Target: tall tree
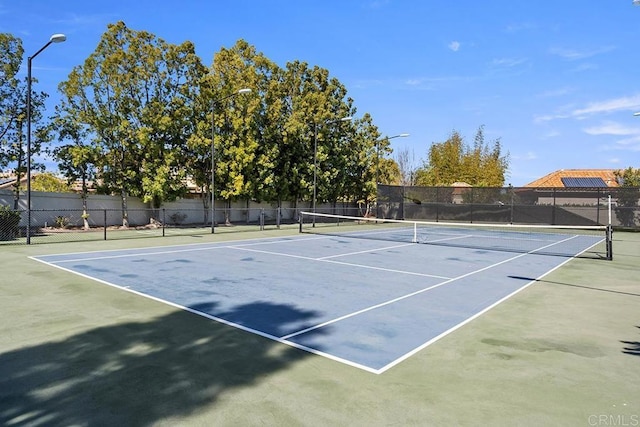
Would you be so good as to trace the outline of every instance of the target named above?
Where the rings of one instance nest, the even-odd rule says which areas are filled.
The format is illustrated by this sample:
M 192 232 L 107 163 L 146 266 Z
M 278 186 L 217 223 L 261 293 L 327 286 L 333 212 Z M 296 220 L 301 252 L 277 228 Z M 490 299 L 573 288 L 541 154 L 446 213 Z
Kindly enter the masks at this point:
M 376 199 L 377 181 L 380 176 L 381 159 L 390 149 L 388 139 L 381 138 L 377 127 L 373 124 L 372 117 L 366 112 L 361 119 L 354 121 L 355 132 L 349 133 L 347 138 L 342 144 L 345 163 L 341 171 L 344 176 L 345 188 L 341 197 L 345 200 L 355 199 L 360 206 L 364 206 L 364 214 L 369 215 L 372 203 Z
M 614 209 L 616 215 L 621 224 L 626 227 L 635 227 L 639 216 L 638 211 L 638 202 L 640 199 L 640 169 L 629 167 L 623 170 L 618 170 L 614 172 L 621 187 L 616 192 L 616 205 Z
M 193 103 L 198 94 L 202 77 L 206 71 L 196 54 L 192 43 L 186 42 L 180 45 L 169 44 L 147 32 L 130 30 L 122 21 L 108 26 L 96 49 L 85 61 L 83 65 L 74 68 L 67 81 L 59 85 L 63 95 L 60 111 L 62 116 L 75 116 L 85 125 L 101 152 L 99 168 L 104 190 L 108 192 L 120 192 L 122 200 L 123 225 L 128 226 L 127 199 L 129 195 L 138 196 L 155 208 L 163 201 L 171 200 L 184 191 L 183 177 L 187 173 L 182 168 L 186 137 L 185 130 L 190 129 L 194 114 Z
M 508 153 L 503 155 L 500 140 L 496 139 L 490 147 L 484 140 L 484 129 L 481 125 L 476 134 L 473 146 L 468 146 L 458 132 L 454 131 L 446 141 L 432 144 L 428 153 L 428 158 L 417 172 L 417 184 L 428 186 L 449 186 L 456 182 L 462 181 L 473 186 L 486 187 L 500 187 L 504 185 L 506 172 L 509 164 L 509 158 Z
M 71 190 L 70 185 L 62 179 L 49 172 L 47 172 L 38 174 L 33 177 L 32 188 L 34 191 L 53 192 L 70 192 Z
M 100 152 L 98 146 L 88 143 L 88 130 L 86 126 L 78 122 L 76 117 L 72 116 L 65 116 L 55 115 L 52 127 L 57 131 L 59 140 L 68 142 L 69 143 L 56 147 L 53 151 L 54 156 L 58 161 L 58 168 L 66 178 L 69 185 L 78 180 L 81 180 L 81 195 L 83 211 L 82 216 L 85 230 L 89 228 L 87 205 L 88 191 L 88 184 L 90 180 L 95 180 L 96 176 L 96 165 L 99 161 Z
M 239 41 L 233 48 L 220 50 L 215 56 L 210 77 L 214 118 L 215 176 L 216 190 L 221 198 L 229 202 L 240 198 L 249 199 L 253 196 L 254 190 L 251 179 L 254 175 L 252 171 L 256 169 L 257 153 L 259 145 L 254 118 L 259 110 L 260 102 L 256 96 L 259 80 L 255 62 L 257 55 L 254 48 L 243 41 Z M 251 89 L 250 93 L 238 93 L 243 89 Z M 226 222 L 230 221 L 227 215 Z
M 405 147 L 397 151 L 395 157 L 395 161 L 398 167 L 400 174 L 400 185 L 407 186 L 417 185 L 416 184 L 418 169 L 416 165 L 415 152 L 406 147 Z
M 0 140 L 5 134 L 17 119 L 18 111 L 16 108 L 16 91 L 19 81 L 16 76 L 23 58 L 22 40 L 8 33 L 0 33 Z
M 17 84 L 13 91 L 7 95 L 12 104 L 9 113 L 11 117 L 8 122 L 0 137 L 0 168 L 9 167 L 16 176 L 16 183 L 13 187 L 14 199 L 14 209 L 18 210 L 22 179 L 27 173 L 27 124 L 26 120 L 27 112 L 26 98 L 27 88 L 26 79 Z M 33 92 L 31 98 L 31 114 L 32 134 L 30 152 L 33 159 L 45 150 L 45 144 L 51 140 L 51 136 L 49 132 L 49 126 L 43 115 L 47 94 L 43 92 Z M 46 165 L 37 161 L 32 161 L 31 170 L 44 170 Z M 32 83 L 38 82 L 32 78 Z

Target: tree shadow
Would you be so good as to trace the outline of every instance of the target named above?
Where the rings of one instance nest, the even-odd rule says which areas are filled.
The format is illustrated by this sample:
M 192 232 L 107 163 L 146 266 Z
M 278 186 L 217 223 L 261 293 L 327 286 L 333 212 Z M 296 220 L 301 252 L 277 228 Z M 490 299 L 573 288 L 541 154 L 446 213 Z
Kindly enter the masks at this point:
M 61 341 L 53 341 L 0 354 L 0 425 L 113 425 L 146 426 L 168 417 L 189 415 L 198 411 L 200 407 L 214 405 L 222 393 L 256 384 L 267 374 L 284 369 L 306 357 L 309 353 L 204 318 L 185 311 L 177 311 L 148 321 L 132 322 L 97 328 L 71 336 Z M 285 311 L 288 320 L 307 319 L 317 314 L 262 302 L 252 304 L 249 311 L 260 311 L 259 304 L 266 311 Z M 248 307 L 238 306 L 237 312 L 246 312 Z
M 597 291 L 624 295 L 631 296 L 635 296 L 640 297 L 640 294 L 612 290 L 588 286 L 565 283 L 553 281 L 539 279 L 535 279 L 527 277 L 521 276 L 508 276 L 512 278 L 534 282 L 541 282 L 554 284 Z M 623 353 L 633 355 L 640 356 L 640 341 L 619 341 L 626 346 L 622 350 Z
M 631 355 L 640 356 L 640 341 L 621 341 L 621 343 L 625 345 L 625 346 L 622 351 L 623 353 Z M 640 328 L 640 326 L 637 326 L 637 328 Z
M 302 311 L 290 305 L 282 304 L 274 304 L 263 301 L 258 301 L 245 304 L 235 308 L 231 311 L 226 312 L 217 310 L 217 302 L 206 302 L 190 305 L 189 308 L 249 329 L 262 332 L 274 337 L 280 337 L 288 334 L 292 332 L 306 329 L 318 323 L 313 321 L 313 319 L 318 319 L 318 313 L 313 311 Z

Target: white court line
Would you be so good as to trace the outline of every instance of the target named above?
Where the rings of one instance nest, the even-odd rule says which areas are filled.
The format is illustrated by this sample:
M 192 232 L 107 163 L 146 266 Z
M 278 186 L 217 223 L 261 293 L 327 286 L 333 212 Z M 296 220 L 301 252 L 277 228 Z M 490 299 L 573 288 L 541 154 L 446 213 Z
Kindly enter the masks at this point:
M 380 369 L 376 369 L 311 348 L 288 340 L 289 338 L 338 321 L 409 297 L 452 282 L 479 272 L 483 271 L 546 248 L 572 239 L 578 236 L 573 236 L 568 238 L 511 258 L 455 278 L 443 278 L 447 281 L 438 284 L 386 302 L 382 303 L 316 326 L 281 337 L 276 336 L 219 318 L 215 316 L 133 290 L 57 265 L 53 262 L 48 262 L 33 256 L 28 257 L 37 261 L 86 278 L 160 302 L 167 304 L 245 331 L 250 332 L 286 345 L 328 358 L 332 360 L 376 374 L 382 373 L 438 340 L 464 325 L 533 283 L 535 280 L 453 327 L 415 349 L 409 352 Z M 320 262 L 327 262 L 408 274 L 412 273 L 326 260 L 275 253 L 246 248 L 240 246 L 258 245 L 259 243 L 230 246 L 210 246 L 206 248 L 198 248 L 197 250 L 224 248 L 267 253 L 275 255 L 288 256 L 307 259 Z M 151 255 L 169 252 L 183 252 L 189 250 L 176 250 L 148 253 Z M 571 258 L 540 276 L 541 278 L 572 259 Z M 274 243 L 302 240 L 313 240 L 311 239 L 294 239 L 290 240 L 275 241 Z M 188 245 L 174 245 L 178 247 L 190 246 Z M 88 258 L 88 260 L 104 258 L 97 258 Z M 331 238 L 325 236 L 317 238 Z M 203 245 L 202 242 L 194 245 Z M 129 255 L 136 256 L 141 253 Z M 112 256 L 116 258 L 121 256 Z
M 440 339 L 448 335 L 482 315 L 530 286 L 544 277 L 562 266 L 573 259 L 569 258 L 561 263 L 519 288 L 480 311 L 426 342 L 420 346 L 402 356 L 376 371 L 376 374 L 381 374 L 393 367 L 399 364 Z M 578 236 L 574 236 L 565 240 L 569 240 Z M 585 251 L 589 250 L 591 248 L 587 248 Z
M 107 281 L 54 264 L 42 260 L 35 257 L 28 257 L 34 260 L 53 267 L 112 287 L 177 308 L 241 330 L 258 335 L 271 340 L 314 354 L 351 366 L 364 370 L 371 373 L 378 373 L 375 369 L 349 360 L 341 358 L 325 352 L 293 342 L 285 340 L 262 331 L 247 327 L 204 312 L 147 294 L 131 289 L 127 286 L 120 286 Z
M 328 256 L 317 258 L 315 259 L 319 260 L 325 260 L 333 258 L 341 257 L 360 254 L 386 250 L 403 247 L 416 245 L 414 243 L 407 243 L 385 247 L 365 250 L 347 253 Z
M 439 239 L 431 240 L 426 241 L 426 244 L 455 240 L 467 238 L 472 238 L 475 236 L 471 235 L 457 235 L 459 236 L 443 238 Z
M 313 261 L 330 263 L 354 267 L 389 272 L 423 277 L 427 277 L 441 279 L 450 279 L 449 277 L 422 273 L 413 272 L 402 270 L 398 270 L 352 263 L 344 262 L 321 258 L 316 258 L 298 255 L 275 252 L 253 249 L 237 246 L 231 246 L 230 249 L 273 255 Z
M 224 242 L 224 244 L 208 243 L 200 243 L 192 245 L 208 245 L 208 246 L 196 248 L 191 247 L 184 249 L 161 250 L 150 252 L 135 252 L 123 254 L 69 259 L 65 259 L 54 261 L 46 261 L 49 263 L 62 263 L 110 259 L 167 254 L 189 252 L 235 248 L 242 246 L 250 246 L 272 244 L 284 243 L 313 240 L 326 239 L 331 238 L 328 236 L 304 238 L 297 238 L 290 240 L 280 240 L 260 241 L 252 243 L 229 244 L 229 242 Z M 79 255 L 106 252 L 125 252 L 135 251 L 137 249 L 118 249 L 112 250 L 51 255 L 45 255 L 40 257 L 60 257 L 77 254 Z M 173 247 L 183 247 L 191 245 L 177 245 Z M 152 248 L 144 248 L 147 249 L 154 249 Z
M 465 274 L 447 280 L 438 284 L 424 288 L 420 290 L 374 305 L 322 323 L 281 337 L 283 339 L 288 339 L 340 321 L 378 308 L 386 306 L 436 288 L 452 283 L 456 281 L 503 264 L 530 254 L 532 252 L 527 252 L 504 260 Z M 546 249 L 545 248 L 562 242 L 556 242 L 536 250 Z M 571 240 L 573 237 L 564 240 Z

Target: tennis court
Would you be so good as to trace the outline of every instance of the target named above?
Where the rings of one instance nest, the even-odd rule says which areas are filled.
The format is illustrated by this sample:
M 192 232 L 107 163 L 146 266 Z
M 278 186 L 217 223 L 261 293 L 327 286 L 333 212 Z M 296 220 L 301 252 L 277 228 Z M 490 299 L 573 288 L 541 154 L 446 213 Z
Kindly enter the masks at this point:
M 172 237 L 170 248 L 165 239 L 124 240 L 2 247 L 3 275 L 0 286 L 3 309 L 0 314 L 0 425 L 355 425 L 593 425 L 593 419 L 620 420 L 630 425 L 640 412 L 636 395 L 639 340 L 637 271 L 640 235 L 615 231 L 613 261 L 600 260 L 601 243 L 577 258 L 562 256 L 532 256 L 522 251 L 507 251 L 490 257 L 491 250 L 416 244 L 380 250 L 401 243 L 360 238 L 301 234 L 291 228 L 278 231 Z M 254 280 L 263 275 L 272 277 L 256 297 L 233 301 L 219 295 L 191 296 L 201 303 L 228 305 L 232 310 L 216 310 L 243 328 L 242 322 L 264 323 L 280 337 L 341 313 L 371 306 L 372 301 L 390 301 L 410 275 L 350 266 L 349 277 L 339 277 L 338 262 L 389 268 L 389 256 L 399 251 L 394 270 L 421 272 L 434 271 L 449 278 L 445 264 L 473 253 L 467 262 L 488 267 L 516 255 L 529 260 L 525 271 L 513 259 L 486 271 L 512 267 L 486 284 L 479 280 L 467 288 L 461 301 L 442 300 L 439 317 L 445 318 L 465 304 L 482 304 L 472 291 L 474 286 L 488 287 L 512 274 L 516 290 L 528 285 L 534 277 L 536 260 L 553 259 L 555 264 L 567 262 L 512 297 L 416 353 L 397 352 L 406 356 L 381 375 L 286 345 L 278 341 L 147 298 L 38 262 L 34 258 L 56 261 L 54 254 L 72 257 L 132 255 L 156 262 L 156 270 L 139 261 L 133 271 L 121 268 L 117 257 L 108 262 L 91 261 L 96 270 L 112 269 L 113 281 L 125 286 L 126 275 L 138 275 L 136 281 L 161 287 L 173 280 L 187 285 L 196 266 L 184 262 L 187 253 L 175 252 L 162 261 L 159 253 L 183 248 L 199 254 L 205 268 L 225 271 L 219 278 L 249 276 L 242 270 L 261 260 L 263 269 L 253 268 Z M 372 324 L 372 314 L 389 317 L 392 305 L 394 321 L 422 334 L 419 325 L 429 323 L 427 317 L 406 316 L 400 307 L 436 294 L 453 288 L 451 283 L 317 329 L 315 340 L 337 341 L 339 328 L 358 320 L 361 335 L 374 331 L 384 344 L 369 342 L 370 347 L 388 352 L 398 340 L 385 323 Z M 318 258 L 349 253 L 355 243 L 375 251 L 321 260 L 296 259 L 290 256 L 261 254 L 250 249 Z M 214 260 L 220 253 L 243 252 L 241 265 Z M 404 329 L 392 332 L 417 345 L 428 342 L 425 336 L 415 339 Z M 292 279 L 294 265 L 310 268 L 313 263 L 323 267 Z M 371 227 L 340 224 L 341 232 L 364 230 Z M 447 280 L 425 278 L 419 290 Z M 292 296 L 271 287 L 295 286 Z M 171 277 L 168 269 L 181 265 L 185 267 Z M 319 222 L 315 232 L 332 228 Z M 345 281 L 363 285 L 350 290 Z M 275 273 L 284 277 L 281 284 L 273 279 Z M 279 267 L 263 265 L 276 259 Z M 554 267 L 548 260 L 541 271 Z M 465 274 L 452 267 L 455 277 Z M 248 244 L 242 249 L 228 248 Z
M 131 292 L 148 297 L 297 348 L 377 374 L 385 372 L 440 338 L 459 328 L 578 255 L 591 252 L 596 258 L 606 245 L 604 234 L 553 233 L 546 230 L 506 231 L 444 227 L 426 232 L 417 240 L 415 224 L 382 224 L 371 227 L 343 223 L 340 228 L 314 223 L 303 231 L 314 233 L 285 237 L 152 248 L 103 251 L 37 256 L 37 261 Z

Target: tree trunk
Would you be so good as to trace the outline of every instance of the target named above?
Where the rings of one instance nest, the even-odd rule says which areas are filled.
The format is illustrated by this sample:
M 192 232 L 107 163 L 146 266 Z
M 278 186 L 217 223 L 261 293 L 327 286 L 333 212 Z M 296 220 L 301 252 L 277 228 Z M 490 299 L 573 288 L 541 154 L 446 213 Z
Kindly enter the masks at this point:
M 127 199 L 127 195 L 126 190 L 122 189 L 121 192 L 121 196 L 122 218 L 122 226 L 126 228 L 130 227 L 129 226 L 128 216 Z
M 82 207 L 83 211 L 82 215 L 83 221 L 83 227 L 86 231 L 87 230 L 89 229 L 89 225 L 88 218 L 89 216 L 87 212 L 87 192 L 88 194 L 87 188 L 86 177 L 84 174 L 82 177 Z

